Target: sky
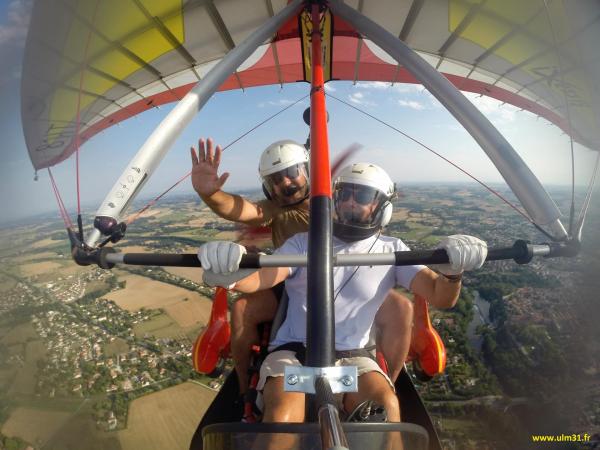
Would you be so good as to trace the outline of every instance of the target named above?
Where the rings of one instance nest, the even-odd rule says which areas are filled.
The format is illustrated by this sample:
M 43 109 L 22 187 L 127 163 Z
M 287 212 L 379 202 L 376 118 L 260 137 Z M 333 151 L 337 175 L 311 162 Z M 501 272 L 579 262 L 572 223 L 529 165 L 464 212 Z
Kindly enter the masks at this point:
M 34 181 L 34 172 L 25 147 L 20 116 L 20 73 L 32 0 L 0 0 L 0 192 L 1 224 L 40 213 L 53 212 L 60 217 L 47 172 L 40 172 L 38 181 Z M 435 98 L 420 86 L 374 82 L 331 82 L 326 85 L 326 92 L 378 117 L 437 151 L 480 179 L 489 182 L 501 182 L 502 178 L 479 146 Z M 189 148 L 201 137 L 210 136 L 225 146 L 266 118 L 307 94 L 309 87 L 304 83 L 283 85 L 217 93 L 180 136 L 141 193 L 141 197 L 153 196 L 168 188 L 190 170 Z M 385 126 L 328 97 L 327 104 L 330 116 L 329 141 L 332 158 L 354 143 L 361 144 L 361 151 L 354 155 L 353 162 L 366 161 L 382 165 L 398 184 L 418 182 L 470 182 L 468 177 L 441 159 Z M 566 135 L 544 119 L 489 98 L 467 94 L 468 98 L 481 110 L 508 140 L 545 186 L 570 184 L 570 142 Z M 85 210 L 95 210 L 140 147 L 174 105 L 169 105 L 148 111 L 101 132 L 80 148 L 80 180 L 82 204 Z M 305 100 L 280 115 L 226 150 L 222 162 L 222 170 L 232 173 L 224 188 L 229 191 L 260 187 L 257 169 L 259 156 L 263 149 L 276 140 L 291 139 L 304 143 L 309 130 L 301 117 L 309 102 Z M 76 213 L 76 192 L 75 161 L 73 156 L 53 169 L 63 200 L 72 216 Z M 576 145 L 576 183 L 584 186 L 590 178 L 594 153 Z M 172 194 L 193 193 L 190 182 L 186 179 Z

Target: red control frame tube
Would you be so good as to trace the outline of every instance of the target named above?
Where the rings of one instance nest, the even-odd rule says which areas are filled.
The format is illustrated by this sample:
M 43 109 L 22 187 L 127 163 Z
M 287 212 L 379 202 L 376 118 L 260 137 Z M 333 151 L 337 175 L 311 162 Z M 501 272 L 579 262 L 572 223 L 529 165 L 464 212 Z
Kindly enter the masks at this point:
M 335 322 L 333 300 L 332 211 L 331 181 L 327 127 L 327 115 L 325 103 L 320 27 L 321 11 L 320 5 L 312 3 L 311 8 L 312 27 L 311 42 L 311 69 L 312 73 L 311 88 L 311 109 L 310 128 L 311 146 L 310 171 L 311 185 L 309 243 L 307 259 L 308 264 L 307 273 L 308 277 L 307 288 L 307 354 L 306 365 L 313 367 L 330 367 L 334 365 L 334 352 L 335 348 L 334 331 Z

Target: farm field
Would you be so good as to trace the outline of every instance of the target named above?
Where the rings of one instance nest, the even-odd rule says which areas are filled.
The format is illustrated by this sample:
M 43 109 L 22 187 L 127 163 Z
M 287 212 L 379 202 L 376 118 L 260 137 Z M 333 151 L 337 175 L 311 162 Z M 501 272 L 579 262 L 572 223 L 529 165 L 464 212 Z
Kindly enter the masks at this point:
M 20 266 L 20 270 L 22 274 L 29 277 L 39 275 L 53 271 L 62 267 L 60 263 L 52 261 L 45 261 L 34 263 L 24 264 Z
M 42 446 L 43 450 L 120 450 L 122 449 L 116 434 L 104 432 L 97 430 L 94 422 L 90 420 L 91 412 L 89 402 L 82 405 L 82 409 L 71 415 L 59 430 L 53 434 L 49 441 Z
M 207 308 L 206 314 L 202 314 L 196 321 L 207 320 L 209 315 L 211 304 L 209 300 L 197 293 L 189 290 L 140 276 L 131 274 L 118 278 L 126 283 L 126 288 L 109 293 L 104 297 L 113 301 L 122 308 L 131 311 L 136 311 L 142 308 L 152 309 L 165 308 L 165 309 L 178 303 L 183 302 L 192 304 L 197 303 Z
M 183 332 L 182 328 L 170 317 L 165 314 L 161 314 L 141 323 L 134 325 L 133 329 L 136 337 L 143 338 L 147 335 L 157 338 L 175 337 L 181 335 Z
M 185 301 L 166 306 L 164 309 L 181 327 L 186 328 L 191 327 L 199 323 L 204 324 L 208 322 L 210 315 L 210 310 L 212 306 L 212 301 L 206 297 L 199 294 L 197 294 Z
M 193 339 L 201 328 L 208 322 L 213 301 L 199 293 L 158 281 L 135 275 L 119 272 L 119 280 L 126 282 L 125 288 L 105 294 L 105 298 L 113 301 L 122 308 L 131 311 L 136 311 L 142 308 L 151 309 L 162 309 L 166 314 L 145 323 L 136 325 L 135 332 L 138 337 L 142 337 L 147 333 L 158 338 L 180 336 L 184 334 Z M 197 273 L 202 269 L 192 269 Z M 187 268 L 176 268 L 181 271 Z
M 14 288 L 17 282 L 17 281 L 12 278 L 8 277 L 4 275 L 0 274 L 0 292 L 5 292 L 9 291 Z
M 135 400 L 130 405 L 127 429 L 119 432 L 119 438 L 123 450 L 161 450 L 165 449 L 176 450 L 187 450 L 194 432 L 201 417 L 217 393 L 195 383 L 187 382 Z
M 69 418 L 70 414 L 66 412 L 48 411 L 44 410 L 19 407 L 12 413 L 10 417 L 4 424 L 2 428 L 2 433 L 7 436 L 17 436 L 29 442 L 36 444 L 42 444 L 52 437 Z
M 195 282 L 200 283 L 202 279 L 202 268 L 186 267 L 164 267 L 165 271 L 181 278 L 187 279 Z
M 5 345 L 9 346 L 17 344 L 23 344 L 29 340 L 39 338 L 31 322 L 27 322 L 7 329 L 6 328 L 0 329 L 0 342 Z
M 59 243 L 58 242 L 58 241 L 48 238 L 41 240 L 35 242 L 30 245 L 30 247 L 35 249 L 47 247 L 51 245 Z
M 129 350 L 129 346 L 127 342 L 120 338 L 116 338 L 114 341 L 104 345 L 103 352 L 107 355 L 116 355 L 121 353 L 125 353 Z
M 46 348 L 44 344 L 41 340 L 36 340 L 25 343 L 25 360 L 23 366 L 19 368 L 13 383 L 9 391 L 10 393 L 27 394 L 33 394 L 35 389 L 37 364 L 37 361 L 43 358 L 46 354 Z
M 44 252 L 38 252 L 25 255 L 14 258 L 13 262 L 17 265 L 30 261 L 35 260 L 50 259 L 54 259 L 58 257 L 56 253 L 48 251 Z

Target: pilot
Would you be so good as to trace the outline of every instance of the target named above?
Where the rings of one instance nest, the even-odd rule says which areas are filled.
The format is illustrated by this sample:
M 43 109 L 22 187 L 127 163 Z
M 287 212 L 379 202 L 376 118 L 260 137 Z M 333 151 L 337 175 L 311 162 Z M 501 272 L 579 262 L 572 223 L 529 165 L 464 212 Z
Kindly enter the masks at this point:
M 348 413 L 365 400 L 373 400 L 385 408 L 388 421 L 397 422 L 401 419 L 399 403 L 390 379 L 372 358 L 364 352 L 374 320 L 390 289 L 401 286 L 427 299 L 434 307 L 447 308 L 454 306 L 460 293 L 462 272 L 480 267 L 487 256 L 487 244 L 479 239 L 465 234 L 445 237 L 439 245 L 448 253 L 450 263 L 439 267 L 440 274 L 423 265 L 335 267 L 333 271 L 334 281 L 336 365 L 352 365 L 358 368 L 358 392 L 345 394 L 342 405 Z M 239 269 L 239 262 L 246 251 L 244 247 L 232 242 L 214 241 L 202 245 L 199 250 L 199 257 L 204 271 L 203 278 L 206 284 L 224 286 L 245 293 L 258 292 L 272 287 L 284 281 L 289 300 L 287 317 L 270 343 L 270 351 L 261 368 L 258 388 L 264 395 L 264 422 L 302 422 L 304 418 L 304 393 L 285 392 L 283 388 L 284 365 L 302 365 L 303 347 L 306 343 L 306 315 L 307 271 L 305 267 L 263 268 L 259 270 Z M 395 192 L 395 185 L 383 169 L 373 164 L 357 163 L 343 169 L 333 183 L 333 247 L 336 254 L 363 253 L 387 253 L 409 249 L 400 239 L 383 235 L 381 231 L 390 219 L 392 212 L 391 200 Z M 290 238 L 276 250 L 276 254 L 307 254 L 308 233 L 299 233 Z

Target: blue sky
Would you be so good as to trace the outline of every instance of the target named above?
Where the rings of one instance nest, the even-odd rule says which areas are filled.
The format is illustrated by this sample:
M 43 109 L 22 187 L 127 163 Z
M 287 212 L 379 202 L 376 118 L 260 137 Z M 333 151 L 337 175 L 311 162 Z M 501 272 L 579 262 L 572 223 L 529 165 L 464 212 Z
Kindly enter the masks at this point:
M 0 164 L 2 222 L 41 212 L 58 211 L 46 170 L 40 173 L 39 181 L 33 182 L 33 171 L 25 147 L 20 119 L 19 90 L 20 67 L 31 1 L 27 0 L 0 1 L 0 92 L 2 101 L 0 108 Z M 386 121 L 421 141 L 481 179 L 491 182 L 501 181 L 501 177 L 475 142 L 426 90 L 416 85 L 390 85 L 386 83 L 361 83 L 336 82 L 328 84 L 328 92 Z M 298 83 L 292 85 L 272 86 L 216 94 L 188 127 L 173 147 L 140 195 L 149 196 L 165 189 L 190 170 L 189 148 L 201 136 L 210 136 L 225 146 L 265 118 L 308 93 L 308 84 Z M 327 104 L 330 113 L 329 134 L 332 157 L 351 144 L 358 143 L 364 146 L 354 159 L 373 162 L 382 165 L 398 183 L 424 181 L 470 181 L 467 177 L 445 162 L 391 130 L 330 98 Z M 560 130 L 543 119 L 487 97 L 468 96 L 500 130 L 545 185 L 570 183 L 570 159 L 569 140 Z M 171 109 L 171 105 L 149 111 L 102 132 L 81 148 L 81 185 L 83 204 L 94 210 L 148 136 Z M 260 186 L 256 169 L 260 152 L 272 141 L 291 138 L 304 143 L 309 130 L 302 120 L 302 112 L 308 104 L 306 100 L 282 114 L 226 151 L 221 167 L 232 174 L 224 188 L 231 190 Z M 75 163 L 72 157 L 53 169 L 66 205 L 74 214 L 75 196 Z M 593 153 L 576 145 L 577 182 L 585 185 L 590 175 Z M 174 193 L 193 192 L 187 180 Z

